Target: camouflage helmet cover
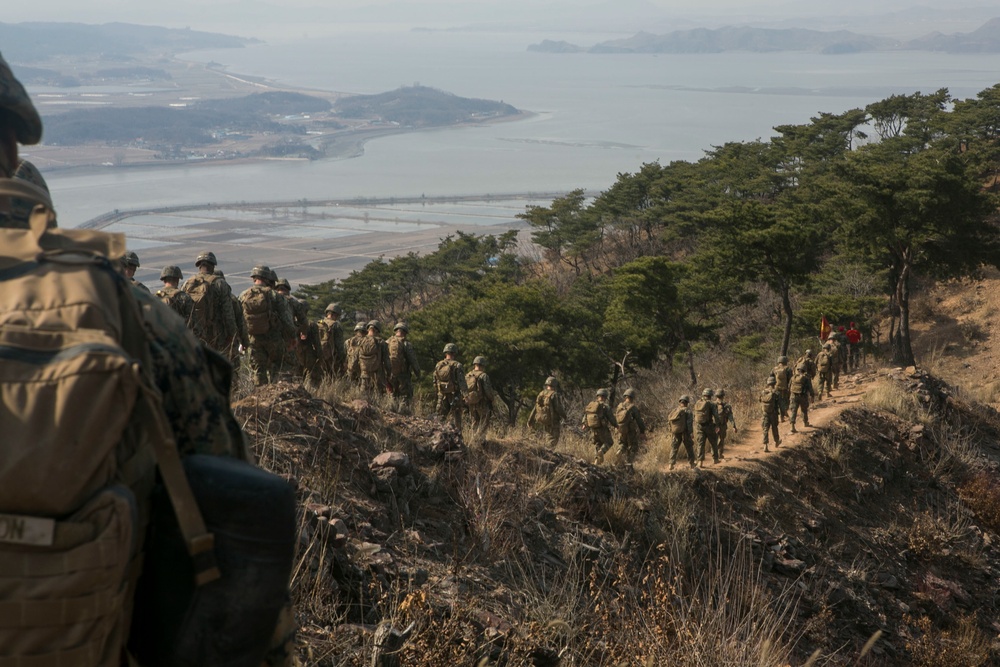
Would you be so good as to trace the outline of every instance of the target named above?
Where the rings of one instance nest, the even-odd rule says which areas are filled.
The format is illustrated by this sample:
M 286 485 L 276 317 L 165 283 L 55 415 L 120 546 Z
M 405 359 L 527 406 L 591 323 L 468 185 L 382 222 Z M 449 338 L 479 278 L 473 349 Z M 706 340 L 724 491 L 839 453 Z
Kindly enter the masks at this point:
M 51 207 L 51 201 L 49 196 L 49 189 L 44 178 L 36 166 L 29 161 L 21 159 L 13 174 L 13 178 L 35 187 L 38 191 L 38 195 L 32 198 L 10 197 L 10 217 L 17 222 L 17 227 L 28 228 L 29 220 L 34 206 L 40 203 Z
M 271 271 L 269 267 L 265 265 L 258 265 L 253 268 L 250 275 L 251 279 L 255 279 L 270 280 L 270 275 Z
M 637 392 L 634 388 L 627 388 L 623 393 L 623 397 L 630 398 L 634 398 Z
M 141 266 L 137 254 L 133 251 L 128 251 L 122 256 L 121 261 L 122 265 L 126 267 L 132 266 L 137 268 Z
M 218 264 L 216 257 L 212 251 L 202 251 L 197 257 L 195 262 L 195 266 L 198 267 L 202 263 L 210 263 L 213 267 Z
M 180 280 L 183 278 L 181 270 L 178 266 L 170 265 L 163 268 L 160 276 L 160 280 L 173 279 Z
M 8 64 L 0 54 L 0 110 L 5 111 L 12 122 L 14 131 L 18 142 L 23 145 L 31 145 L 36 144 L 40 141 L 42 133 L 42 121 L 23 86 L 14 76 Z
M 283 278 L 277 280 L 275 287 L 279 289 L 285 289 L 290 291 L 290 285 L 287 279 Z
M 342 314 L 343 310 L 339 303 L 329 303 L 324 312 L 327 313 L 331 312 L 335 313 L 339 315 Z
M 366 330 L 366 323 L 364 322 L 357 322 L 354 327 L 354 331 L 357 332 L 362 332 Z
M 596 391 L 596 396 L 601 397 L 607 398 L 610 396 L 610 392 L 605 388 L 601 388 Z
M 807 349 L 805 352 L 805 356 L 811 358 L 812 358 L 813 354 L 813 350 L 811 349 Z
M 721 388 L 720 388 L 715 391 L 715 396 L 721 398 L 725 397 L 725 390 Z
M 788 357 L 784 355 L 778 357 L 777 362 L 778 363 L 788 363 Z
M 277 274 L 276 274 L 275 270 L 268 268 L 266 279 L 272 284 L 276 284 L 278 280 Z
M 482 366 L 486 365 L 487 361 L 485 357 L 480 355 L 480 356 L 475 357 L 474 361 L 473 362 L 474 365 Z
M 450 353 L 454 354 L 458 352 L 458 348 L 456 344 L 452 343 L 449 343 L 444 346 L 443 353 Z
M 686 404 L 690 402 L 690 396 L 686 395 L 682 395 L 677 402 Z
M 402 331 L 406 333 L 409 333 L 408 325 L 404 322 L 398 322 L 393 329 L 395 331 Z
M 714 396 L 714 390 L 710 388 L 705 388 L 702 393 L 703 398 L 704 397 L 710 397 Z
M 547 377 L 544 383 L 545 386 L 555 386 L 558 384 L 558 380 L 553 376 L 548 376 L 550 377 Z
M 366 329 L 375 329 L 377 332 L 381 332 L 381 325 L 379 321 L 373 319 L 373 320 L 368 321 L 366 325 Z

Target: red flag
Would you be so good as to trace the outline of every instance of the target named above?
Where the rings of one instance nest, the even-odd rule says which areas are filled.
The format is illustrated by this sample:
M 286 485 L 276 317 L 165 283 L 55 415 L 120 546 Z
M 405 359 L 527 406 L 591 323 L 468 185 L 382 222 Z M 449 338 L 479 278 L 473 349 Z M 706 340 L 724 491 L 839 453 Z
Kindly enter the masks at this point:
M 821 319 L 820 332 L 820 340 L 825 342 L 828 338 L 832 331 L 832 327 L 825 316 L 824 314 Z

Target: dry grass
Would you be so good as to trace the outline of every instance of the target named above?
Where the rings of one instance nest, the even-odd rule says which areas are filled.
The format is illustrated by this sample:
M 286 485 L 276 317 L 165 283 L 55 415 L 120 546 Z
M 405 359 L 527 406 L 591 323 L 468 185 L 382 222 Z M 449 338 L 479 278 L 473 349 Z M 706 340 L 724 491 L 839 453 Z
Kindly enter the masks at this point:
M 915 393 L 908 392 L 897 383 L 890 381 L 881 381 L 876 383 L 866 391 L 862 399 L 863 404 L 873 409 L 886 411 L 906 421 L 914 423 L 930 423 L 931 417 L 927 411 L 918 401 Z
M 991 659 L 991 638 L 978 627 L 974 616 L 962 615 L 950 628 L 942 629 L 935 626 L 927 616 L 915 620 L 910 619 L 913 637 L 906 642 L 906 647 L 910 653 L 915 667 L 977 667 L 988 664 Z

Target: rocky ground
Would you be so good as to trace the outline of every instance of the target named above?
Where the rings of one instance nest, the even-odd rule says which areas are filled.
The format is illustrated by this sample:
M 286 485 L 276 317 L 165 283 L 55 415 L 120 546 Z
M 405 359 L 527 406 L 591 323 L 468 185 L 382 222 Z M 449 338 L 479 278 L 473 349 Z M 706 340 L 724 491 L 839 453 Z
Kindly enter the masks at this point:
M 465 664 L 606 665 L 617 664 L 723 664 L 697 658 L 711 654 L 729 664 L 995 665 L 1000 658 L 997 587 L 1000 517 L 1000 416 L 990 408 L 960 400 L 950 386 L 917 368 L 872 370 L 846 380 L 836 401 L 817 406 L 813 428 L 766 457 L 749 444 L 733 449 L 725 465 L 682 474 L 602 468 L 574 456 L 550 451 L 531 438 L 492 439 L 482 448 L 465 446 L 456 432 L 434 421 L 396 415 L 361 401 L 322 400 L 293 385 L 274 385 L 251 394 L 235 407 L 263 464 L 298 481 L 302 503 L 301 545 L 294 583 L 304 663 L 327 665 L 392 664 L 379 646 L 397 646 L 404 665 Z M 691 626 L 713 630 L 692 635 Z

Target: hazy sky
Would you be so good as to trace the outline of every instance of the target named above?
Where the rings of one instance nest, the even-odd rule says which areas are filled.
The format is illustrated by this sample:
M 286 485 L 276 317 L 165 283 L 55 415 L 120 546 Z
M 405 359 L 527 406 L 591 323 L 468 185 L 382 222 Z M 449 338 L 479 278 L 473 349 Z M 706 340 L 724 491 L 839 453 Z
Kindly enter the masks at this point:
M 785 21 L 805 27 L 861 30 L 869 23 L 872 32 L 892 30 L 892 21 L 886 18 L 899 11 L 925 8 L 908 14 L 899 30 L 921 35 L 936 29 L 948 32 L 970 31 L 987 18 L 1000 15 L 1000 0 L 836 0 L 630 0 L 335 0 L 170 0 L 33 0 L 29 2 L 7 2 L 0 20 L 7 23 L 26 21 L 65 21 L 91 23 L 126 22 L 200 29 L 264 37 L 260 32 L 287 26 L 385 22 L 401 25 L 455 26 L 486 24 L 546 31 L 562 25 L 571 30 L 603 30 L 633 32 L 643 29 L 662 32 L 702 25 L 713 27 L 729 23 L 779 23 Z

